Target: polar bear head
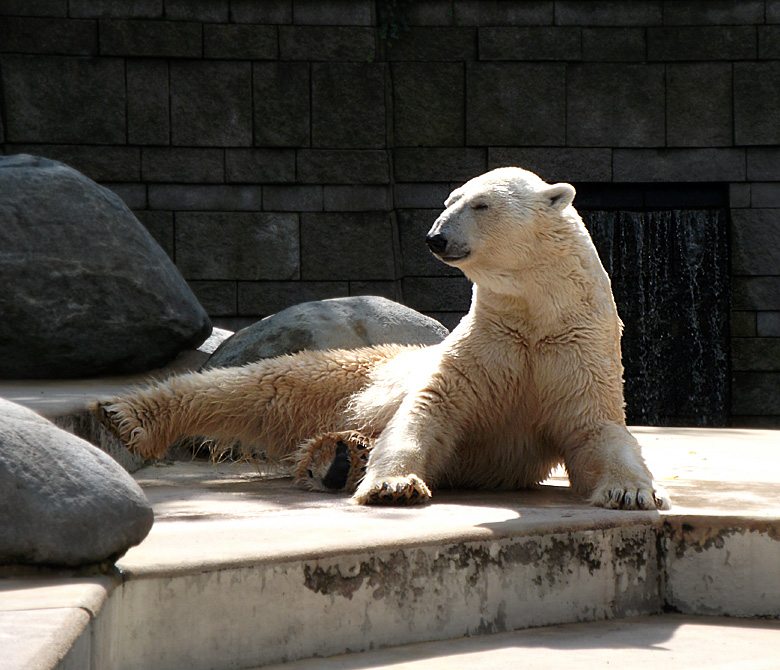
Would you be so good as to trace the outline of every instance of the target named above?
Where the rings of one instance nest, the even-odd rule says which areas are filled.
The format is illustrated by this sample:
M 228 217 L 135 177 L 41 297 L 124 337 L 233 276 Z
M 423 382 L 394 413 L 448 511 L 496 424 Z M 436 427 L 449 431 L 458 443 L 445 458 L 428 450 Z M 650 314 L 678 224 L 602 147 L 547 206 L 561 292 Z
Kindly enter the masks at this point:
M 431 251 L 444 262 L 460 269 L 473 281 L 481 285 L 498 284 L 506 285 L 509 280 L 541 260 L 569 253 L 567 241 L 582 224 L 571 205 L 576 190 L 567 183 L 548 184 L 531 172 L 515 167 L 506 167 L 493 170 L 473 179 L 451 193 L 445 203 L 445 210 L 437 219 L 428 233 L 426 242 Z

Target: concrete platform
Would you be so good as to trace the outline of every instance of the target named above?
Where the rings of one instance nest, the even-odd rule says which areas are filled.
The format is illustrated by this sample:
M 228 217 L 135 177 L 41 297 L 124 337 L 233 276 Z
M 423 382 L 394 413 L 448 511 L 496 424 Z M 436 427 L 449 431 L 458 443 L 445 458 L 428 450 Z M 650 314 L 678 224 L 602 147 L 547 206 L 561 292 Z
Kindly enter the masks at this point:
M 298 661 L 264 667 L 268 670 L 360 670 L 372 668 L 418 670 L 506 670 L 510 668 L 532 668 L 536 670 L 627 668 L 634 670 L 657 670 L 661 668 L 693 669 L 698 668 L 744 670 L 777 670 L 780 657 L 780 623 L 772 621 L 690 616 L 671 614 L 607 621 L 553 626 L 485 636 L 417 644 L 377 651 Z
M 290 479 L 244 465 L 191 462 L 146 468 L 135 474 L 155 507 L 156 523 L 147 539 L 118 562 L 116 576 L 28 575 L 6 570 L 0 586 L 0 668 L 88 668 L 92 669 L 245 668 L 355 652 L 371 652 L 328 661 L 298 662 L 287 667 L 414 667 L 418 664 L 487 668 L 519 663 L 542 668 L 573 661 L 595 668 L 599 659 L 635 664 L 678 659 L 683 666 L 698 655 L 718 668 L 740 655 L 740 667 L 766 667 L 766 649 L 776 654 L 780 633 L 780 431 L 636 428 L 652 470 L 671 494 L 675 507 L 669 512 L 621 512 L 590 508 L 571 495 L 563 478 L 553 478 L 537 490 L 512 493 L 437 491 L 433 504 L 419 508 L 369 508 L 353 506 L 342 496 L 297 491 Z M 671 610 L 687 616 L 718 615 L 718 620 L 649 616 Z M 771 622 L 735 621 L 721 617 L 766 617 Z

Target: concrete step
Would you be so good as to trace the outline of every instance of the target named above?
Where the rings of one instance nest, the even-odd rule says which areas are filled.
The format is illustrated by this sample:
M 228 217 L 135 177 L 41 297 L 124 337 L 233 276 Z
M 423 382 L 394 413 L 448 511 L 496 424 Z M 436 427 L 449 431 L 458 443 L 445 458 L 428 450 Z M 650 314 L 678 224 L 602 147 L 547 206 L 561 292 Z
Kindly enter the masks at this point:
M 780 618 L 780 433 L 769 431 L 637 428 L 652 468 L 677 504 L 671 512 L 627 512 L 593 509 L 571 495 L 563 478 L 553 478 L 537 490 L 510 493 L 439 491 L 430 505 L 414 508 L 372 508 L 353 506 L 342 496 L 298 491 L 289 478 L 258 470 L 249 464 L 180 462 L 143 469 L 135 474 L 155 508 L 156 522 L 149 536 L 117 562 L 118 574 L 91 578 L 9 574 L 0 581 L 0 645 L 10 660 L 21 629 L 26 662 L 8 667 L 117 669 L 178 668 L 206 669 L 251 668 L 269 664 L 532 628 L 525 640 L 544 634 L 539 627 L 626 619 L 627 624 L 671 608 L 683 614 Z M 28 663 L 31 648 L 38 654 L 35 664 Z
M 722 617 L 694 617 L 677 614 L 668 614 L 598 622 L 560 625 L 485 636 L 416 644 L 376 651 L 297 661 L 277 665 L 265 666 L 265 670 L 366 670 L 374 668 L 416 670 L 505 670 L 509 668 L 532 668 L 536 670 L 558 670 L 571 667 L 581 669 L 621 667 L 637 670 L 657 670 L 661 668 L 696 668 L 744 670 L 777 670 L 780 657 L 780 621 L 734 619 Z
M 494 634 L 536 627 L 518 640 L 546 634 L 538 627 L 621 620 L 631 623 L 669 608 L 687 615 L 780 618 L 780 431 L 635 428 L 652 471 L 673 496 L 672 512 L 622 512 L 590 508 L 571 494 L 564 476 L 553 477 L 537 490 L 510 493 L 439 491 L 430 505 L 413 508 L 372 508 L 353 506 L 342 496 L 298 491 L 289 478 L 245 464 L 182 462 L 141 469 L 135 475 L 155 508 L 156 522 L 149 536 L 117 562 L 117 574 L 105 576 L 66 575 L 0 568 L 0 668 L 76 668 L 93 670 L 250 668 L 275 663 L 473 637 L 488 646 L 504 644 Z M 90 400 L 142 380 L 110 379 L 97 382 L 5 383 L 0 392 L 62 422 L 74 421 Z

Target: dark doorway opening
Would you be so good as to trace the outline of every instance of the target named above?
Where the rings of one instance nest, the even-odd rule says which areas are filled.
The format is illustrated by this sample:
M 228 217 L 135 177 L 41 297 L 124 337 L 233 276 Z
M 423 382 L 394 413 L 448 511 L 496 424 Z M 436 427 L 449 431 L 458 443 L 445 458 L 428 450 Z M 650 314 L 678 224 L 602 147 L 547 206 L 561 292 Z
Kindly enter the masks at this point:
M 588 184 L 578 186 L 576 205 L 588 229 L 610 278 L 620 316 L 624 323 L 623 350 L 627 420 L 630 424 L 668 426 L 728 426 L 730 401 L 728 202 L 726 189 L 720 185 L 630 185 Z

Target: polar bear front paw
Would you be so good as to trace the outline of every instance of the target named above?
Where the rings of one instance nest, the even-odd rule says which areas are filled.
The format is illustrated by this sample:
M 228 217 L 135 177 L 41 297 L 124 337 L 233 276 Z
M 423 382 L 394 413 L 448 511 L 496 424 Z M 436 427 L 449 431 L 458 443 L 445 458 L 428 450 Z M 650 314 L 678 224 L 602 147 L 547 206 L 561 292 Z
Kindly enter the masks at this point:
M 652 487 L 623 485 L 618 483 L 607 483 L 597 488 L 590 498 L 591 504 L 609 509 L 640 510 L 671 510 L 671 501 L 667 493 L 659 486 L 653 484 Z
M 429 501 L 431 497 L 430 489 L 420 478 L 412 474 L 406 476 L 390 477 L 372 484 L 361 485 L 353 497 L 353 501 L 360 504 L 375 505 L 404 505 L 423 504 Z

